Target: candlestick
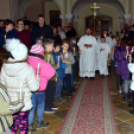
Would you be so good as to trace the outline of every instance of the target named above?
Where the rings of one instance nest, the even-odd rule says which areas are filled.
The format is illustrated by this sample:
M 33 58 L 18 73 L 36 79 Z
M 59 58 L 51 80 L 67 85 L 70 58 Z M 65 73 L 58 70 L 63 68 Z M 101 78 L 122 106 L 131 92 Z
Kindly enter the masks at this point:
M 39 73 L 40 63 L 38 63 L 37 72 L 37 77 L 39 77 Z
M 6 40 L 6 36 L 5 34 L 5 38 Z

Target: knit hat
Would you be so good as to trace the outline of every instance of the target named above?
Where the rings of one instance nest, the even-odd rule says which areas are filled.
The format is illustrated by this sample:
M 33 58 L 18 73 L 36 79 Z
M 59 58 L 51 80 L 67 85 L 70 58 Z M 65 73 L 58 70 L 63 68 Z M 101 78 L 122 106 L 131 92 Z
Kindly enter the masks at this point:
M 6 47 L 7 51 L 9 51 L 12 55 L 14 59 L 18 60 L 22 60 L 27 56 L 28 52 L 28 51 L 27 47 L 23 44 L 21 43 L 19 39 L 6 39 Z
M 30 53 L 42 55 L 43 53 L 44 55 L 45 49 L 43 48 L 44 47 L 38 44 L 34 45 L 31 47 Z

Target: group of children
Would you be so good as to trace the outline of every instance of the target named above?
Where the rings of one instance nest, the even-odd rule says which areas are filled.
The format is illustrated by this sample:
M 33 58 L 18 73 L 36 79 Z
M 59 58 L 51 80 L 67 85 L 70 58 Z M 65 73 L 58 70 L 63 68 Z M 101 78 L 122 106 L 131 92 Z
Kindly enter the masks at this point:
M 123 88 L 124 94 L 124 95 L 123 99 L 127 101 L 129 99 L 133 100 L 129 105 L 130 107 L 134 107 L 134 96 L 133 92 L 134 88 L 133 82 L 134 69 L 133 58 L 134 60 L 134 48 L 132 40 L 131 40 L 121 39 L 123 40 L 118 40 L 118 44 L 115 48 L 114 54 L 114 58 L 117 66 L 116 67 L 116 72 L 119 76 L 119 92 L 121 93 Z M 134 110 L 130 111 L 131 114 L 134 114 Z M 123 85 L 124 82 L 124 87 Z
M 11 111 L 14 105 L 16 105 L 18 109 L 13 112 L 3 115 L 4 117 L 11 114 L 15 113 L 13 116 L 13 124 L 5 125 L 9 127 L 0 127 L 0 133 L 9 133 L 11 132 L 7 129 L 11 129 L 12 134 L 16 133 L 19 126 L 19 133 L 22 134 L 37 131 L 33 126 L 33 122 L 35 115 L 37 109 L 37 128 L 46 127 L 50 124 L 44 121 L 44 112 L 49 113 L 54 113 L 58 107 L 53 105 L 53 102 L 57 103 L 61 103 L 66 101 L 62 96 L 63 91 L 63 87 L 66 87 L 68 97 L 71 97 L 73 92 L 72 88 L 73 82 L 77 82 L 76 81 L 77 72 L 72 68 L 77 68 L 78 58 L 78 49 L 76 43 L 76 39 L 74 38 L 71 39 L 70 42 L 66 39 L 63 40 L 62 45 L 54 44 L 54 41 L 50 39 L 45 39 L 43 43 L 42 39 L 38 38 L 35 45 L 32 46 L 28 55 L 28 50 L 25 45 L 21 43 L 19 39 L 6 39 L 6 50 L 11 53 L 12 57 L 11 57 L 3 63 L 1 70 L 0 79 L 0 83 L 6 86 L 7 90 L 7 94 L 10 98 L 7 102 L 16 102 L 12 107 Z M 3 105 L 1 100 L 0 105 Z M 8 107 L 5 108 L 9 109 Z

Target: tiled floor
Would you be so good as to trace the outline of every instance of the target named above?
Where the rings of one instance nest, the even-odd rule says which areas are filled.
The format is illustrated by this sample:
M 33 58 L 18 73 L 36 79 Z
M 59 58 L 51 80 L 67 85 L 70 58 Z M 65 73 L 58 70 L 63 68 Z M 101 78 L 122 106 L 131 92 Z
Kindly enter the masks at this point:
M 110 82 L 110 87 L 112 98 L 114 112 L 115 116 L 115 120 L 117 127 L 118 134 L 134 134 L 134 115 L 132 115 L 128 112 L 133 108 L 128 107 L 128 102 L 132 101 L 130 100 L 127 101 L 127 102 L 123 100 L 123 95 L 119 95 L 118 92 L 118 78 L 116 74 L 114 72 L 116 71 L 113 69 L 114 68 L 110 69 L 110 73 L 109 77 L 110 79 L 109 84 Z M 37 129 L 38 130 L 34 133 L 31 134 L 58 134 L 60 130 L 61 126 L 62 128 L 63 121 L 66 115 L 71 103 L 72 99 L 73 98 L 67 98 L 65 95 L 65 97 L 67 100 L 68 101 L 64 103 L 59 105 L 58 104 L 59 108 L 54 114 L 44 114 L 44 119 L 46 122 L 50 122 L 50 123 L 49 127 L 45 128 Z M 35 125 L 36 123 L 36 119 L 34 124 Z M 1 57 L 0 60 L 2 59 Z

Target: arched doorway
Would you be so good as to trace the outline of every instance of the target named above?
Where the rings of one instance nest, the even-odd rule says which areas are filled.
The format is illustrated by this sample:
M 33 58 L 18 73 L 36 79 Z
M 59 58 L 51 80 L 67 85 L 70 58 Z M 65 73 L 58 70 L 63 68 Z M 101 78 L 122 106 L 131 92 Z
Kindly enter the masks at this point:
M 100 15 L 102 16 L 97 16 L 95 21 L 96 23 L 96 32 L 101 33 L 104 29 L 108 31 L 112 31 L 113 24 L 113 20 L 112 17 L 105 15 Z M 94 26 L 94 17 L 95 16 L 91 15 L 85 18 L 85 26 L 88 27 L 93 28 Z

